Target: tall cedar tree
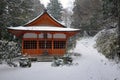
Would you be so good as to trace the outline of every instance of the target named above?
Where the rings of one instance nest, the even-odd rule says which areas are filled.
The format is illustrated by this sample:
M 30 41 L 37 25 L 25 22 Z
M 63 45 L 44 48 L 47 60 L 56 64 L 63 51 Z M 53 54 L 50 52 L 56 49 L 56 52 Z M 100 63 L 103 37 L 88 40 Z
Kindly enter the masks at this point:
M 80 5 L 78 0 L 75 0 L 74 4 L 73 13 L 72 17 L 73 21 L 71 25 L 71 27 L 77 28 L 81 28 L 81 14 L 82 14 Z
M 5 25 L 4 22 L 5 24 L 5 19 L 4 14 L 5 16 L 4 12 L 5 13 L 6 4 L 4 0 L 0 0 L 0 30 L 2 30 L 3 26 L 5 26 Z M 2 36 L 2 35 L 1 31 L 0 33 L 0 40 Z
M 0 21 L 1 33 L 1 37 L 4 39 L 11 39 L 12 41 L 13 37 L 9 35 L 9 32 L 8 34 L 5 28 L 7 27 L 14 26 L 24 25 L 27 21 L 28 21 L 34 18 L 36 14 L 34 16 L 35 11 L 37 14 L 36 10 L 33 9 L 35 9 L 34 6 L 35 5 L 36 5 L 34 1 L 32 0 L 1 0 L 0 3 L 0 19 L 1 23 Z M 39 5 L 41 5 L 39 1 L 40 0 L 36 0 Z M 40 9 L 39 11 L 38 13 L 40 13 Z
M 84 34 L 85 30 L 89 35 L 93 36 L 94 35 L 99 31 L 100 27 L 98 24 L 100 23 L 98 22 L 102 22 L 100 20 L 101 14 L 100 13 L 101 9 L 100 11 L 101 7 L 101 1 L 99 0 L 75 0 L 74 5 L 72 18 L 73 20 L 71 24 L 71 27 L 78 28 L 82 29 L 81 30 L 81 34 Z
M 47 9 L 48 11 L 56 20 L 61 21 L 61 17 L 62 15 L 61 10 L 62 12 L 62 7 L 61 3 L 57 0 L 50 0 L 50 2 L 47 6 Z

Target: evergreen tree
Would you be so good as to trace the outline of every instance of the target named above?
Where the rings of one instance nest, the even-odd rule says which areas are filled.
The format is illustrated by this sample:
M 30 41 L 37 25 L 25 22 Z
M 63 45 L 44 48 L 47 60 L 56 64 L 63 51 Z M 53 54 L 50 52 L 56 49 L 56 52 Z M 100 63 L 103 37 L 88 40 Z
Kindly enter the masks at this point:
M 3 25 L 4 21 L 3 23 L 4 19 L 5 12 L 6 6 L 6 2 L 4 0 L 0 0 L 0 28 L 5 25 Z
M 0 40 L 2 36 L 2 35 L 1 31 L 3 27 L 4 26 L 6 25 L 4 24 L 5 22 L 5 16 L 4 12 L 5 14 L 6 4 L 4 0 L 0 0 Z
M 31 6 L 32 2 L 30 1 L 24 0 L 26 1 L 22 0 L 4 0 L 4 1 L 6 5 L 5 4 L 5 9 L 4 14 L 2 19 L 3 23 L 4 24 L 0 24 L 3 25 L 2 28 L 1 32 L 2 31 L 1 35 L 2 33 L 2 38 L 5 39 L 12 39 L 13 37 L 7 32 L 6 27 L 15 26 L 23 25 L 23 24 L 29 19 L 27 18 L 32 16 L 31 13 L 32 13 Z
M 13 63 L 13 59 L 21 55 L 19 54 L 18 56 L 18 53 L 20 53 L 20 45 L 12 41 L 11 42 L 7 41 L 1 41 L 0 39 L 0 62 L 1 64 L 4 60 L 5 63 L 6 61 L 9 66 L 13 66 L 16 67 L 16 64 Z
M 50 2 L 47 6 L 47 9 L 48 11 L 56 20 L 61 21 L 61 17 L 62 15 L 61 10 L 62 12 L 62 7 L 61 3 L 57 0 L 50 0 Z
M 34 14 L 33 12 L 33 17 L 35 17 L 41 14 L 41 11 L 42 13 L 44 9 L 44 5 L 42 4 L 41 4 L 40 0 L 32 0 L 33 2 L 33 6 L 32 4 L 33 10 Z
M 33 14 L 32 7 L 32 3 L 33 5 L 32 0 L 27 1 L 29 0 L 11 0 L 6 3 L 8 3 L 7 7 L 8 5 L 8 14 L 5 14 L 9 16 L 8 17 L 9 21 L 6 22 L 10 22 L 7 24 L 10 26 L 17 26 L 22 25 L 30 18 L 28 17 L 32 17 L 32 12 Z
M 71 20 L 72 11 L 69 11 L 67 7 L 66 9 L 63 9 L 62 12 L 62 19 L 61 17 L 63 24 L 64 22 L 65 26 L 70 27 L 71 22 L 72 18 Z
M 83 36 L 84 32 L 84 31 L 88 33 L 90 34 L 88 35 L 94 35 L 99 31 L 100 27 L 101 26 L 96 25 L 101 21 L 99 20 L 101 16 L 100 12 L 101 14 L 101 1 L 99 0 L 75 0 L 74 5 L 72 18 L 73 20 L 71 24 L 71 27 L 78 28 L 82 29 L 81 30 L 81 33 Z
M 40 4 L 39 0 L 35 0 L 35 2 L 32 0 L 2 0 L 1 2 L 0 0 L 0 4 L 3 4 L 1 5 L 0 6 L 0 24 L 1 22 L 0 27 L 2 28 L 1 30 L 1 34 L 3 39 L 12 39 L 13 37 L 9 35 L 9 33 L 7 32 L 5 28 L 7 27 L 14 26 L 18 26 L 23 25 L 30 20 L 36 17 L 38 14 L 35 13 L 41 13 L 41 9 L 39 8 L 40 10 L 39 11 L 34 9 L 38 8 L 38 6 L 36 7 L 33 6 L 37 4 L 34 3 L 37 2 L 41 7 L 41 5 L 44 6 L 41 4 Z
M 74 5 L 72 18 L 73 20 L 71 24 L 71 28 L 72 27 L 76 28 L 81 29 L 81 19 L 82 21 L 81 13 L 82 15 L 80 4 L 79 5 L 79 0 L 75 0 Z
M 18 43 L 13 42 L 14 40 L 13 35 L 10 35 L 7 30 L 6 28 L 11 26 L 15 26 L 15 27 L 17 26 L 24 25 L 27 21 L 32 19 L 34 18 L 42 12 L 42 8 L 45 7 L 41 4 L 40 4 L 39 0 L 33 0 L 35 1 L 31 0 L 0 0 L 0 28 L 1 34 L 0 39 L 2 36 L 2 39 L 6 39 L 6 41 L 4 40 L 0 40 L 0 64 L 3 60 L 7 61 L 8 64 L 11 65 L 13 64 L 14 65 L 12 62 L 12 59 L 18 56 L 18 53 L 20 53 L 20 45 L 16 44 Z M 10 41 L 11 40 L 13 41 Z
M 118 27 L 117 32 L 118 36 L 117 41 L 117 45 L 118 47 L 116 51 L 118 52 L 116 52 L 120 58 L 120 0 L 102 0 L 103 2 L 103 9 L 104 19 L 107 20 L 108 19 L 115 20 L 115 23 L 116 21 L 118 25 L 117 29 Z

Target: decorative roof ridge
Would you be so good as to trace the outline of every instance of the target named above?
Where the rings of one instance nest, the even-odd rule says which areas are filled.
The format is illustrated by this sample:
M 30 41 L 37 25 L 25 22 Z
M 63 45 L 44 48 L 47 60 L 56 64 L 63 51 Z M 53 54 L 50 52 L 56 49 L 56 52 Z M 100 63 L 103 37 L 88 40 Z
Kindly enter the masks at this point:
M 44 12 L 43 12 L 39 15 L 33 19 L 24 24 L 23 26 L 25 26 L 30 23 L 36 20 L 46 13 L 47 13 L 49 17 L 51 17 L 54 21 L 58 23 L 64 27 L 67 27 L 53 17 L 50 13 L 48 13 L 47 9 L 44 9 Z
M 34 21 L 40 17 L 45 13 L 43 11 L 42 13 L 33 19 L 24 24 L 23 26 L 25 26 L 30 23 Z

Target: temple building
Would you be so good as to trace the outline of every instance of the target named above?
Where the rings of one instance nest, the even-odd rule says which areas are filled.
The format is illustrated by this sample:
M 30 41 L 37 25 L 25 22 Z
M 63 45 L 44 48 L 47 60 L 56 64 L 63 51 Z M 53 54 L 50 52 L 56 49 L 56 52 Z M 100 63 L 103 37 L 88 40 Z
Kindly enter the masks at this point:
M 55 19 L 46 11 L 43 12 L 43 13 L 34 19 L 30 21 L 23 26 L 13 27 L 8 27 L 8 31 L 17 37 L 22 39 L 22 51 L 21 49 L 22 54 L 27 54 L 31 56 L 38 55 L 51 55 L 55 56 L 53 55 L 61 56 L 65 54 L 67 49 L 67 42 L 69 38 L 80 32 L 80 30 L 79 29 L 67 28 L 62 24 Z

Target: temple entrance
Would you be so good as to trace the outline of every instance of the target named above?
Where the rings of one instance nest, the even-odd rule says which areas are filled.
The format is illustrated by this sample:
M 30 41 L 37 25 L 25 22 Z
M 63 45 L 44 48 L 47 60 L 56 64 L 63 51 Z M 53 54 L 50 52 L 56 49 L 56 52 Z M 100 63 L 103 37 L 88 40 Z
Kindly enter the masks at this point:
M 38 42 L 40 43 L 39 44 L 40 48 L 39 46 L 40 50 L 42 47 L 42 55 L 47 56 L 48 54 L 49 56 L 51 52 L 50 51 L 52 48 L 52 42 L 53 41 L 48 39 L 50 38 L 51 40 L 52 37 L 52 35 L 48 33 L 42 33 L 43 35 L 43 40 Z
M 42 55 L 50 55 L 51 54 L 52 46 L 52 41 L 50 40 L 40 40 L 39 43 L 39 48 L 41 53 L 42 51 Z

